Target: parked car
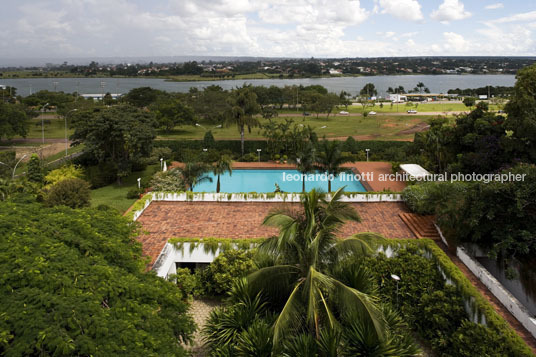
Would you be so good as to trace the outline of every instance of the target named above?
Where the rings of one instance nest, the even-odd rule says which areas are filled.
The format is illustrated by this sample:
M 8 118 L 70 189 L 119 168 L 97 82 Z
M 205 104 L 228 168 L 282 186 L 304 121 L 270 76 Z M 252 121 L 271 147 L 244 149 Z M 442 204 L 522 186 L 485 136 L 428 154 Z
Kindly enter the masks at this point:
M 303 112 L 303 116 L 310 116 L 310 113 L 306 112 Z
M 406 112 L 409 114 L 417 114 L 417 110 L 413 109 L 409 110 Z
M 349 112 L 345 111 L 340 111 L 339 114 L 342 115 L 349 115 Z
M 368 115 L 374 115 L 378 114 L 374 111 L 370 111 L 369 113 L 368 111 Z

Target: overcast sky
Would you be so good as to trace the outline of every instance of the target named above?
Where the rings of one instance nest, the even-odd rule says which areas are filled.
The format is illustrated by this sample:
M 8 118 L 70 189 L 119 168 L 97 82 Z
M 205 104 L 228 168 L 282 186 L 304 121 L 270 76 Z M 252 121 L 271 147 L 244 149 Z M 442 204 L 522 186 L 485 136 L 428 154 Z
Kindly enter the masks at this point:
M 22 0 L 12 1 L 2 0 L 0 11 L 0 58 L 65 58 L 80 57 L 213 55 L 218 56 L 341 57 L 444 55 L 536 55 L 536 0 L 511 0 L 499 2 L 487 0 L 225 0 Z

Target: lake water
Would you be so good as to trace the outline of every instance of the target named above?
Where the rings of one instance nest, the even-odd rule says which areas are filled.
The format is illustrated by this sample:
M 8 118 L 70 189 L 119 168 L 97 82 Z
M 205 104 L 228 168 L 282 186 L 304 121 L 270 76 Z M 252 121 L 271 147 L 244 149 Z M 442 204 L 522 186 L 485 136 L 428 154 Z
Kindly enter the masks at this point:
M 264 193 L 274 192 L 276 182 L 283 192 L 302 192 L 302 187 L 301 174 L 296 170 L 233 170 L 232 175 L 225 174 L 220 177 L 221 192 L 232 193 L 253 192 Z M 334 178 L 331 185 L 333 191 L 345 186 L 345 191 L 350 192 L 367 192 L 361 183 L 353 174 L 342 174 Z M 306 191 L 310 191 L 314 188 L 327 192 L 328 188 L 327 176 L 321 175 L 308 175 L 306 182 Z M 212 179 L 212 182 L 205 181 L 195 186 L 193 192 L 216 192 L 217 178 L 211 172 L 208 176 Z
M 331 92 L 339 93 L 343 90 L 355 95 L 363 88 L 366 83 L 373 83 L 377 89 L 379 95 L 385 97 L 387 88 L 402 86 L 407 90 L 414 88 L 419 82 L 423 82 L 433 93 L 446 93 L 449 89 L 462 88 L 475 88 L 487 86 L 513 86 L 515 82 L 515 75 L 405 75 L 399 76 L 347 77 L 323 78 L 279 79 L 235 80 L 202 81 L 196 82 L 171 82 L 163 79 L 145 78 L 39 78 L 13 79 L 0 79 L 0 85 L 14 86 L 20 95 L 26 96 L 33 92 L 41 90 L 54 90 L 72 93 L 77 91 L 83 94 L 97 94 L 102 92 L 125 93 L 134 88 L 146 86 L 161 90 L 172 92 L 187 92 L 191 87 L 202 88 L 212 85 L 218 85 L 225 89 L 233 89 L 246 83 L 256 85 L 269 86 L 273 85 L 281 87 L 288 85 L 321 85 L 325 87 Z M 103 88 L 100 83 L 104 82 Z

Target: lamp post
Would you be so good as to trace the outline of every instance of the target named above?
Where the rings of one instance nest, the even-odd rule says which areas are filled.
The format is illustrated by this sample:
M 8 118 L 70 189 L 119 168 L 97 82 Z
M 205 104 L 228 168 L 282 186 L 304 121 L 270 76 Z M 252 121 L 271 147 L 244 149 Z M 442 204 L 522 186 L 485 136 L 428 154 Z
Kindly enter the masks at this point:
M 104 87 L 106 86 L 106 82 L 105 81 L 101 81 L 100 83 L 101 89 L 101 100 L 104 106 Z
M 202 125 L 198 123 L 195 123 L 195 126 L 200 127 L 206 130 L 206 128 Z
M 137 178 L 138 189 L 141 189 L 141 178 Z
M 160 158 L 160 162 L 161 170 L 162 172 L 163 166 L 163 158 Z
M 260 157 L 262 149 L 257 149 L 258 155 L 258 160 L 260 163 Z
M 65 120 L 65 156 L 69 155 L 68 154 L 68 146 L 67 129 L 67 119 L 68 115 L 72 112 L 75 112 L 79 110 L 77 109 L 72 109 L 71 111 L 67 112 L 64 118 Z
M 392 274 L 391 273 L 391 278 L 396 281 L 396 290 L 397 302 L 397 306 L 399 305 L 398 290 L 398 283 L 401 279 L 398 275 Z
M 42 142 L 43 146 L 45 142 L 44 139 L 44 120 L 43 116 L 46 105 L 47 107 L 49 103 L 46 103 L 41 109 L 42 115 L 41 113 L 42 135 Z
M 17 162 L 14 167 L 13 170 L 12 175 L 12 179 L 16 178 L 15 177 L 15 175 L 16 169 L 18 165 L 27 155 L 28 154 L 24 154 Z M 0 162 L 0 164 L 4 165 L 9 168 L 11 168 L 10 166 L 2 162 Z
M 369 153 L 370 149 L 365 149 L 366 153 L 366 160 L 368 163 L 369 159 Z

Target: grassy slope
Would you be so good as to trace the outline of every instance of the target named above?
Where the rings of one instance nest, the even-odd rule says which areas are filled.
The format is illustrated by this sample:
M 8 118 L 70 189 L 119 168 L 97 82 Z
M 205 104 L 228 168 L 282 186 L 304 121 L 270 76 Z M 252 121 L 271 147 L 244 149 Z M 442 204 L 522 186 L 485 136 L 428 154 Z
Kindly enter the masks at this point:
M 361 117 L 341 116 L 331 117 L 327 119 L 324 117 L 316 118 L 315 116 L 303 117 L 292 117 L 295 123 L 309 125 L 314 128 L 319 136 L 336 137 L 359 136 L 371 136 L 371 139 L 380 140 L 409 140 L 413 138 L 413 134 L 403 135 L 397 134 L 402 130 L 408 129 L 417 124 L 432 118 L 432 116 L 423 116 L 419 115 L 413 116 L 386 116 L 370 116 L 366 118 Z M 215 139 L 234 139 L 238 140 L 240 137 L 236 126 L 232 126 L 221 128 L 215 128 L 205 124 L 205 128 L 192 126 L 181 126 L 177 127 L 170 133 L 161 132 L 158 139 L 202 139 L 207 129 L 211 129 Z M 264 139 L 262 135 L 262 130 L 258 128 L 253 128 L 251 133 L 246 132 L 245 139 Z M 285 116 L 281 116 L 275 119 L 277 121 L 283 121 Z
M 93 190 L 91 192 L 91 202 L 92 206 L 96 206 L 103 204 L 110 206 L 117 209 L 122 213 L 126 211 L 137 199 L 128 199 L 126 196 L 128 191 L 132 188 L 137 187 L 137 178 L 139 177 L 143 178 L 152 176 L 160 168 L 160 164 L 148 166 L 143 172 L 135 172 L 123 179 L 122 185 L 113 184 Z

